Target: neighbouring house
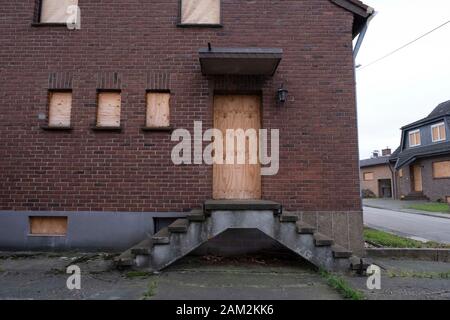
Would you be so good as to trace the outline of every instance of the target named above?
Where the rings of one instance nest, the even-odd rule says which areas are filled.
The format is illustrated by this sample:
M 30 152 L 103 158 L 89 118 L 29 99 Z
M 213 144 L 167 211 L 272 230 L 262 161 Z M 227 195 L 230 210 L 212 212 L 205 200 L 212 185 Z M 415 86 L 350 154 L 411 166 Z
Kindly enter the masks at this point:
M 137 1 L 17 0 L 3 3 L 0 24 L 0 140 L 0 249 L 24 250 L 128 250 L 117 260 L 119 264 L 144 266 L 159 270 L 217 236 L 232 229 L 233 236 L 221 241 L 230 247 L 254 247 L 258 237 L 254 230 L 282 244 L 316 265 L 327 268 L 347 265 L 351 254 L 364 254 L 362 207 L 360 201 L 353 41 L 366 26 L 374 10 L 357 0 L 248 1 L 194 0 Z M 274 175 L 261 175 L 266 163 L 220 164 L 208 165 L 198 156 L 209 143 L 192 134 L 200 121 L 203 129 L 256 129 L 279 130 L 279 168 Z M 183 151 L 184 163 L 173 162 L 174 149 L 180 141 L 180 132 L 193 135 L 194 153 Z M 251 229 L 250 237 L 239 233 Z
M 434 201 L 445 201 L 450 203 L 450 100 L 439 105 L 425 118 L 405 126 L 402 129 L 401 145 L 393 154 L 390 159 L 392 166 L 396 169 L 395 179 L 397 198 L 406 200 L 427 199 Z
M 394 184 L 394 171 L 390 164 L 391 150 L 389 148 L 382 150 L 381 156 L 378 151 L 375 151 L 370 159 L 365 159 L 360 161 L 360 169 L 361 189 L 364 197 L 393 198 Z

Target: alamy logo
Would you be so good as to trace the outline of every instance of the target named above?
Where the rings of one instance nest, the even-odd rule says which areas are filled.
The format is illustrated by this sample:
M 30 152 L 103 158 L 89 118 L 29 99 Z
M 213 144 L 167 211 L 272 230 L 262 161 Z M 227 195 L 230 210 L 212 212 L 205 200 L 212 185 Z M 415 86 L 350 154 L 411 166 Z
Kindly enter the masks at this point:
M 367 275 L 369 276 L 367 280 L 367 288 L 370 290 L 381 290 L 381 268 L 375 265 L 372 265 L 368 267 L 367 271 Z
M 79 266 L 75 265 L 72 265 L 67 268 L 66 272 L 67 274 L 71 274 L 68 278 L 66 282 L 66 285 L 69 290 L 81 290 L 81 270 Z
M 194 136 L 187 129 L 178 129 L 173 132 L 171 140 L 179 142 L 172 150 L 171 157 L 172 161 L 175 165 L 190 164 L 202 165 L 203 163 L 209 165 L 254 165 L 261 164 L 261 175 L 266 176 L 272 176 L 277 174 L 279 170 L 279 129 L 272 129 L 270 132 L 271 137 L 270 142 L 270 156 L 268 152 L 269 144 L 268 129 L 262 129 L 258 131 L 254 129 L 230 129 L 223 132 L 217 129 L 208 129 L 203 133 L 202 121 L 194 121 Z M 203 151 L 203 142 L 210 142 L 210 143 Z
M 68 16 L 67 15 L 66 24 L 68 29 L 71 30 L 77 30 L 81 29 L 81 11 L 78 5 L 70 5 L 69 7 L 68 5 L 66 12 Z

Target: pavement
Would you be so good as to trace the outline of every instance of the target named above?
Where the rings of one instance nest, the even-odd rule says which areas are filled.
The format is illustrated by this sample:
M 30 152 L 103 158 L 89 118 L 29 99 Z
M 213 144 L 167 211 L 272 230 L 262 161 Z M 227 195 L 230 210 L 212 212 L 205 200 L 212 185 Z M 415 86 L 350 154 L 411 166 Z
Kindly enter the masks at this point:
M 380 209 L 369 207 L 364 207 L 364 224 L 371 228 L 381 230 L 420 241 L 434 241 L 442 243 L 450 243 L 450 219 L 426 215 L 414 214 L 399 211 Z
M 420 200 L 414 201 L 407 201 L 388 199 L 363 199 L 363 206 L 368 207 L 388 210 L 397 211 L 414 214 L 417 214 L 426 216 L 439 217 L 443 218 L 450 219 L 450 213 L 445 213 L 431 212 L 420 210 L 410 209 L 408 208 L 414 205 L 419 204 L 429 203 L 429 201 Z
M 182 300 L 313 300 L 342 300 L 343 298 L 336 290 L 328 286 L 325 279 L 306 262 L 290 257 L 285 258 L 255 257 L 223 258 L 217 257 L 187 257 L 157 275 L 138 272 L 117 271 L 113 268 L 111 254 L 38 254 L 0 253 L 0 299 L 40 299 L 49 300 L 80 299 L 125 300 L 146 299 L 163 300 L 167 299 Z M 345 279 L 350 286 L 363 292 L 367 299 L 450 299 L 450 263 L 445 263 L 384 259 L 378 259 L 374 262 L 382 268 L 382 290 L 369 291 L 366 286 L 367 278 L 348 274 L 339 276 Z M 68 276 L 65 272 L 67 265 L 77 264 L 81 270 L 81 290 L 69 290 L 65 285 Z

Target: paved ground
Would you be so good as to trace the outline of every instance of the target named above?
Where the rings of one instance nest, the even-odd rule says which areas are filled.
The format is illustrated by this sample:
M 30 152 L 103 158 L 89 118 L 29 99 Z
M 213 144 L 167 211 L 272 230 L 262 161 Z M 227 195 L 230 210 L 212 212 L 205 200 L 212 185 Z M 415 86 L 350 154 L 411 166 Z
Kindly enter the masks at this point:
M 215 300 L 234 299 L 238 300 L 259 299 L 272 300 L 281 299 L 296 300 L 329 299 L 341 300 L 342 296 L 336 291 L 328 286 L 323 278 L 309 266 L 297 260 L 254 257 L 227 259 L 211 257 L 196 258 L 188 257 L 157 275 L 137 273 L 119 272 L 112 268 L 111 258 L 107 255 L 77 255 L 73 254 L 59 255 L 42 254 L 38 255 L 0 254 L 0 299 L 156 299 L 182 299 Z M 366 289 L 366 278 L 349 275 L 341 275 L 351 286 L 363 292 L 368 299 L 450 299 L 450 263 L 421 262 L 415 261 L 378 259 L 374 262 L 384 268 L 382 278 L 382 291 L 370 291 Z M 77 264 L 82 270 L 81 290 L 70 291 L 66 287 L 67 276 L 64 271 L 69 264 Z
M 419 240 L 437 241 L 443 243 L 450 243 L 450 219 L 409 213 L 368 207 L 364 207 L 364 223 L 369 227 L 394 233 L 394 234 Z
M 418 204 L 428 203 L 428 201 L 406 201 L 387 199 L 363 199 L 363 205 L 366 207 L 370 207 L 374 208 L 405 212 L 408 213 L 419 214 L 429 216 L 440 217 L 450 219 L 450 213 L 439 213 L 423 211 L 421 210 L 409 209 L 409 207 L 413 205 Z

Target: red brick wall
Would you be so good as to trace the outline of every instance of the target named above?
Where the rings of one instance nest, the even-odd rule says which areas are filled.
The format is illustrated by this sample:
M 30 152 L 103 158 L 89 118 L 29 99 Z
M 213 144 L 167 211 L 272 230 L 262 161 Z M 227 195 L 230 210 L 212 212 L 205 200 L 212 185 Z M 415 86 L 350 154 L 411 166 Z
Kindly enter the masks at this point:
M 148 73 L 169 73 L 172 96 L 171 120 L 173 127 L 192 129 L 194 120 L 203 120 L 206 127 L 212 124 L 211 85 L 214 81 L 201 76 L 197 50 L 209 42 L 218 47 L 279 47 L 284 49 L 284 56 L 275 77 L 262 80 L 264 128 L 281 128 L 281 154 L 279 175 L 272 177 L 263 177 L 263 198 L 282 202 L 289 209 L 312 211 L 360 211 L 355 95 L 352 50 L 352 14 L 326 0 L 245 1 L 241 0 L 223 1 L 223 28 L 177 28 L 178 0 L 157 0 L 146 3 L 138 0 L 81 1 L 81 31 L 70 31 L 63 27 L 31 27 L 35 6 L 34 1 L 19 0 L 3 2 L 0 26 L 0 210 L 180 211 L 198 206 L 211 196 L 212 168 L 207 166 L 173 166 L 170 159 L 172 144 L 169 133 L 140 132 L 145 120 L 145 93 Z M 70 132 L 44 131 L 39 126 L 46 122 L 38 119 L 38 114 L 47 112 L 48 75 L 54 72 L 69 72 L 73 74 L 73 97 L 72 120 L 74 130 Z M 94 132 L 90 128 L 95 121 L 97 77 L 101 72 L 118 72 L 122 85 L 122 133 Z M 289 103 L 279 108 L 275 103 L 275 91 L 283 81 L 289 92 Z

